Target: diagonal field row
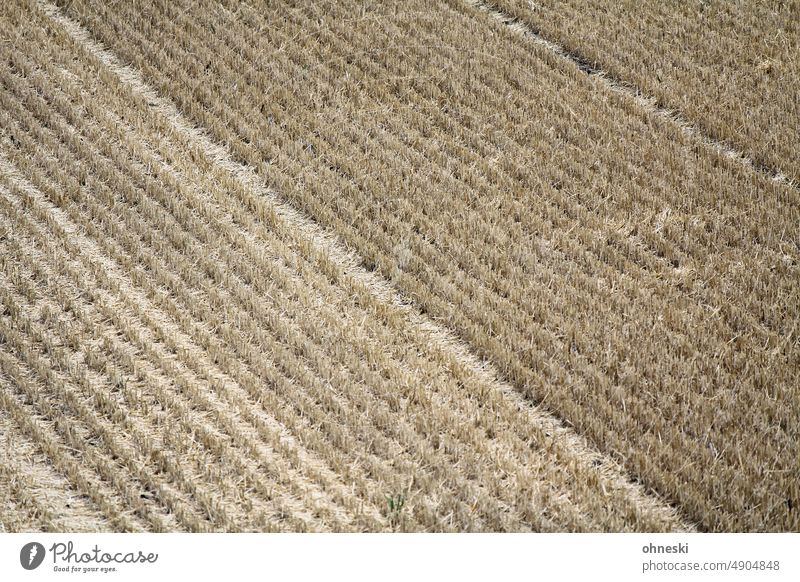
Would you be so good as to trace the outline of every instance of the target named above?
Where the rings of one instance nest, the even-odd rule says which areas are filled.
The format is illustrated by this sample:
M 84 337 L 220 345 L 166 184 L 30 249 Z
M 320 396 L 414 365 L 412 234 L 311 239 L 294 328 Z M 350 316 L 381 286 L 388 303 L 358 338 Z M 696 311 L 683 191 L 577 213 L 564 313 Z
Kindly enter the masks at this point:
M 177 114 L 90 43 L 77 37 L 73 26 L 48 8 L 22 2 L 2 11 L 0 37 L 13 39 L 15 48 L 0 61 L 0 427 L 4 438 L 19 438 L 25 447 L 4 453 L 0 491 L 9 491 L 14 507 L 0 508 L 5 529 L 95 529 L 175 531 L 306 530 L 673 530 L 687 528 L 675 511 L 630 482 L 616 463 L 591 450 L 580 438 L 531 406 L 462 352 L 435 326 L 385 289 L 372 288 L 364 271 L 312 237 L 309 230 L 256 190 L 242 169 L 185 124 Z M 34 507 L 17 480 L 23 478 L 45 491 Z
M 729 2 L 724 0 L 619 2 L 607 0 L 536 1 L 522 0 L 469 0 L 487 7 L 495 7 L 529 25 L 543 36 L 562 45 L 568 52 L 617 79 L 633 85 L 655 98 L 658 106 L 676 110 L 704 132 L 751 157 L 755 163 L 786 174 L 797 183 L 800 179 L 800 2 L 763 2 L 756 0 Z
M 329 2 L 272 7 L 256 2 L 155 2 L 147 7 L 75 1 L 64 9 L 101 42 L 136 68 L 193 122 L 206 129 L 285 198 L 346 242 L 374 269 L 433 318 L 458 332 L 523 394 L 562 417 L 707 530 L 797 529 L 800 396 L 797 383 L 800 288 L 799 193 L 729 159 L 595 78 L 584 76 L 573 64 L 520 37 L 462 1 L 365 6 L 359 2 Z
M 68 479 L 52 467 L 46 454 L 15 423 L 9 410 L 3 409 L 0 413 L 0 499 L 0 532 L 31 529 L 37 531 L 69 531 L 73 532 L 90 531 L 107 531 L 112 526 L 91 504 L 71 487 Z M 0 376 L 0 390 L 8 393 L 12 386 Z

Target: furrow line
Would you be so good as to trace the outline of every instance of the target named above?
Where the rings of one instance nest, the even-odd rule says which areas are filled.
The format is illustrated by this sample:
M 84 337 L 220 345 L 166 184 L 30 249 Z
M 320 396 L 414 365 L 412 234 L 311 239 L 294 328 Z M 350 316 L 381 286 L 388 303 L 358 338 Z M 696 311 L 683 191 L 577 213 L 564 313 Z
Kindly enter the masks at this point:
M 643 94 L 641 89 L 613 76 L 592 62 L 575 52 L 568 51 L 565 47 L 555 41 L 544 38 L 531 24 L 500 9 L 490 2 L 483 0 L 458 0 L 487 14 L 516 33 L 529 38 L 536 44 L 543 47 L 555 55 L 570 62 L 582 72 L 599 80 L 609 89 L 630 99 L 649 114 L 657 116 L 675 125 L 685 134 L 695 139 L 706 147 L 727 158 L 736 161 L 746 168 L 762 174 L 771 180 L 791 187 L 796 193 L 800 193 L 800 184 L 790 178 L 778 168 L 754 160 L 739 149 L 721 140 L 715 139 L 687 120 L 680 113 L 658 105 L 655 97 Z

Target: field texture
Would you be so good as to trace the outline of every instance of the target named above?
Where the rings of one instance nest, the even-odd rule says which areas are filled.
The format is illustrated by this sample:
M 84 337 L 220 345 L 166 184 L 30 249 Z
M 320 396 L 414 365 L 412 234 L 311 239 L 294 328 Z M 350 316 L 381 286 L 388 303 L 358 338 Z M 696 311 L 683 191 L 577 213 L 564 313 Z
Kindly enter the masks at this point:
M 505 12 L 472 1 L 336 2 L 127 2 L 11 0 L 0 9 L 0 525 L 7 530 L 373 531 L 800 530 L 800 194 L 791 181 L 726 153 L 707 110 L 688 127 L 533 35 L 526 7 L 509 2 Z M 696 108 L 708 82 L 694 77 L 671 80 Z M 616 43 L 601 45 L 621 60 L 637 40 L 608 28 Z M 774 165 L 789 174 L 798 157 L 789 135 L 785 148 Z M 753 117 L 754 134 L 773 144 L 772 123 Z M 566 42 L 569 26 L 553 29 L 554 42 Z
M 652 96 L 657 105 L 671 109 L 713 137 L 751 158 L 755 164 L 800 182 L 800 4 L 797 0 L 781 1 L 740 0 L 669 0 L 665 1 L 609 0 L 497 0 L 485 3 L 475 0 L 473 4 L 496 8 L 528 25 L 546 38 L 557 43 L 587 66 L 600 68 L 605 73 Z

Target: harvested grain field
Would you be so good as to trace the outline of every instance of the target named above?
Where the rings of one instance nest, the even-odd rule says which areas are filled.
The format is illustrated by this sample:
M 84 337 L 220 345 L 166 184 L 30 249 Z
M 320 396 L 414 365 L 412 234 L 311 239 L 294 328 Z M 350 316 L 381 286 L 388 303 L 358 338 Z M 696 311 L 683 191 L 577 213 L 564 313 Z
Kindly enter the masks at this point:
M 652 97 L 655 105 L 669 109 L 734 151 L 741 152 L 763 170 L 798 181 L 800 177 L 800 4 L 795 0 L 774 2 L 709 0 L 646 2 L 599 0 L 536 0 L 495 0 L 491 3 L 473 0 L 474 4 L 512 18 L 560 46 L 583 65 Z
M 800 339 L 800 192 L 793 182 L 735 155 L 699 122 L 690 127 L 601 74 L 602 54 L 590 70 L 509 13 L 468 0 L 385 2 L 124 2 L 13 0 L 0 7 L 0 527 L 10 531 L 684 531 L 800 530 Z M 791 176 L 792 158 L 784 155 L 775 166 Z

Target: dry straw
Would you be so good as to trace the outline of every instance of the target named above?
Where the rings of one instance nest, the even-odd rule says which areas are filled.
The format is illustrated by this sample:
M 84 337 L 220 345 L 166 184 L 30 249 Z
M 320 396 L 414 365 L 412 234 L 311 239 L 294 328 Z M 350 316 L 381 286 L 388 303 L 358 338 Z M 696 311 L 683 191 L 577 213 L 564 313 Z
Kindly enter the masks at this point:
M 798 529 L 798 430 L 798 210 L 796 190 L 736 161 L 569 61 L 464 2 L 380 4 L 341 2 L 276 7 L 248 2 L 113 4 L 76 0 L 55 6 L 21 1 L 2 13 L 0 34 L 18 47 L 0 62 L 0 258 L 0 395 L 8 426 L 53 463 L 52 499 L 80 492 L 81 512 L 32 507 L 16 493 L 5 527 L 182 530 L 676 530 L 690 527 L 723 530 Z M 14 472 L 32 480 L 45 469 L 25 471 L 22 456 L 5 453 Z

